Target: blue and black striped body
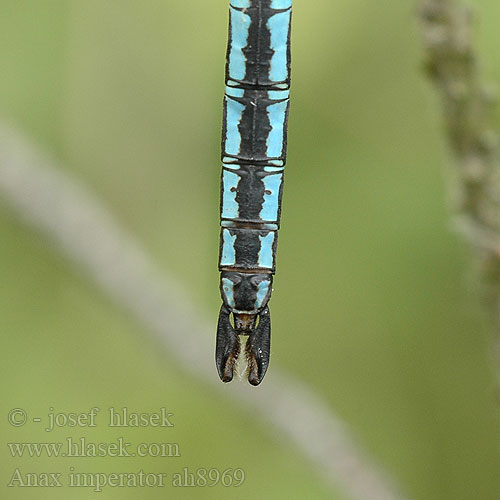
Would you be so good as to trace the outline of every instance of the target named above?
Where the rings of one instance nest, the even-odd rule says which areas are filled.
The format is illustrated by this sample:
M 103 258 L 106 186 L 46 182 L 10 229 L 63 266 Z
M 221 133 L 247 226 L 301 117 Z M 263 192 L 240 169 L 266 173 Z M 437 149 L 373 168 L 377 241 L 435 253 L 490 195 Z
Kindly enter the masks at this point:
M 268 303 L 271 294 L 281 210 L 281 201 L 286 155 L 290 76 L 290 38 L 291 0 L 231 0 L 229 36 L 226 70 L 226 86 L 224 102 L 222 143 L 221 220 L 220 258 L 222 307 L 220 312 L 217 336 L 216 361 L 221 379 L 226 382 L 232 379 L 234 366 L 240 350 L 239 335 L 249 335 L 246 347 L 250 383 L 257 386 L 265 375 L 269 361 L 270 337 L 270 323 Z M 232 313 L 234 324 L 229 320 Z

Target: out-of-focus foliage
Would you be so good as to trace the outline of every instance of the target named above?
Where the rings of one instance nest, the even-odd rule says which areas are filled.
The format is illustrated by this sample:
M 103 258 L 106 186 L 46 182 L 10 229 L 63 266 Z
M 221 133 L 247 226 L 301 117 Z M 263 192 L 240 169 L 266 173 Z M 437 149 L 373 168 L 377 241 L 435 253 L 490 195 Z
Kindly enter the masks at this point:
M 272 302 L 273 346 L 271 370 L 280 365 L 312 384 L 347 421 L 369 450 L 398 479 L 413 500 L 498 500 L 500 470 L 498 400 L 492 372 L 492 336 L 482 313 L 467 250 L 450 231 L 446 163 L 450 162 L 444 145 L 436 97 L 422 75 L 420 47 L 412 2 L 344 0 L 296 0 L 293 23 L 293 87 L 287 172 L 276 281 Z M 3 0 L 0 4 L 0 115 L 29 133 L 104 198 L 123 224 L 143 241 L 158 263 L 188 286 L 202 313 L 216 318 L 219 304 L 217 268 L 220 128 L 227 18 L 227 1 L 97 0 Z M 184 376 L 173 358 L 159 358 L 142 330 L 59 255 L 53 244 L 21 224 L 1 201 L 0 278 L 2 357 L 0 365 L 2 436 L 8 441 L 58 441 L 70 436 L 105 442 L 121 436 L 133 442 L 179 442 L 181 458 L 136 458 L 24 459 L 10 457 L 4 444 L 1 459 L 3 497 L 15 499 L 95 498 L 91 489 L 5 488 L 16 466 L 26 472 L 78 470 L 87 472 L 182 471 L 182 467 L 244 468 L 247 480 L 237 491 L 223 487 L 191 489 L 108 488 L 100 495 L 107 499 L 171 498 L 324 499 L 332 497 L 302 457 L 287 443 L 272 441 L 250 414 L 244 414 Z M 140 412 L 165 406 L 176 415 L 174 429 L 59 429 L 49 434 L 33 423 L 18 429 L 6 425 L 7 410 L 22 406 L 32 415 L 45 416 L 50 410 L 79 412 L 125 406 Z M 500 5 L 492 0 L 476 1 L 480 22 L 478 41 L 488 75 L 500 80 L 498 33 Z M 255 390 L 255 414 L 259 413 L 259 389 Z

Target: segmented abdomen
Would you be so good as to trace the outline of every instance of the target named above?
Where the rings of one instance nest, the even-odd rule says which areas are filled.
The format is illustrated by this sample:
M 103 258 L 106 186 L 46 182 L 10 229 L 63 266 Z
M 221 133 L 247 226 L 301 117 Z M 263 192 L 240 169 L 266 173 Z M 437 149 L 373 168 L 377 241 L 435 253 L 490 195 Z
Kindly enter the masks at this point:
M 227 57 L 222 141 L 221 218 L 220 268 L 223 273 L 221 287 L 222 296 L 226 305 L 235 310 L 235 287 L 246 281 L 248 290 L 252 289 L 253 301 L 241 300 L 247 310 L 257 311 L 265 306 L 269 298 L 271 281 L 274 272 L 278 230 L 280 221 L 282 189 L 286 156 L 290 77 L 290 38 L 291 0 L 230 0 L 230 27 Z M 263 280 L 268 283 L 265 296 L 258 299 L 258 286 Z M 252 278 L 256 283 L 254 291 L 251 285 Z

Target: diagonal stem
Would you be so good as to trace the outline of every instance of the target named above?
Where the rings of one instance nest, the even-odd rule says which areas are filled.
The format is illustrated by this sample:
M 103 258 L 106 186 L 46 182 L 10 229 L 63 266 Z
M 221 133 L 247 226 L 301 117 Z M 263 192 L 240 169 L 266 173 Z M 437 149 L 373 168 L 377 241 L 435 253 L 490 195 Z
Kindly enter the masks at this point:
M 240 384 L 231 389 L 220 383 L 214 372 L 212 329 L 191 301 L 182 284 L 157 267 L 140 243 L 120 226 L 105 206 L 83 183 L 71 176 L 25 137 L 4 124 L 0 123 L 0 192 L 8 205 L 18 216 L 57 243 L 58 249 L 83 271 L 120 307 L 128 311 L 157 340 L 159 345 L 178 365 L 182 370 L 223 397 L 230 398 L 230 402 L 255 416 L 275 440 L 277 434 L 287 445 L 292 444 L 334 491 L 341 490 L 352 500 L 404 500 L 382 470 L 361 450 L 342 421 L 314 390 L 292 376 L 275 368 L 272 375 L 258 391 Z

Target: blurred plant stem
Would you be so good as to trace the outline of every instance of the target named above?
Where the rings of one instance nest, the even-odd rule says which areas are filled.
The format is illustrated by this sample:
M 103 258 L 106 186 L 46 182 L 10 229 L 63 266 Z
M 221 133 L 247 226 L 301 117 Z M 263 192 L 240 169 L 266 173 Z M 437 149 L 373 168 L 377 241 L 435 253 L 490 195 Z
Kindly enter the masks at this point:
M 473 17 L 469 8 L 457 0 L 419 0 L 419 18 L 426 54 L 426 71 L 438 89 L 441 97 L 446 129 L 456 165 L 458 175 L 456 207 L 457 215 L 457 228 L 464 235 L 475 250 L 485 286 L 485 296 L 495 315 L 497 329 L 500 333 L 500 154 L 497 136 L 492 123 L 491 113 L 495 100 L 487 86 L 481 80 L 477 55 L 472 42 L 471 29 Z
M 204 318 L 196 303 L 192 301 L 183 284 L 157 265 L 141 242 L 123 228 L 101 200 L 82 182 L 21 133 L 0 121 L 0 196 L 18 216 L 51 239 L 61 253 L 65 255 L 100 288 L 107 297 L 130 314 L 158 343 L 158 347 L 187 374 L 218 396 L 226 399 L 226 404 L 239 406 L 245 413 L 253 416 L 274 439 L 283 439 L 287 446 L 292 443 L 331 489 L 332 499 L 340 489 L 351 500 L 405 500 L 391 479 L 360 447 L 343 421 L 313 389 L 292 375 L 274 367 L 272 376 L 256 391 L 248 385 L 234 385 L 232 389 L 221 383 L 216 375 L 212 352 L 213 325 Z

